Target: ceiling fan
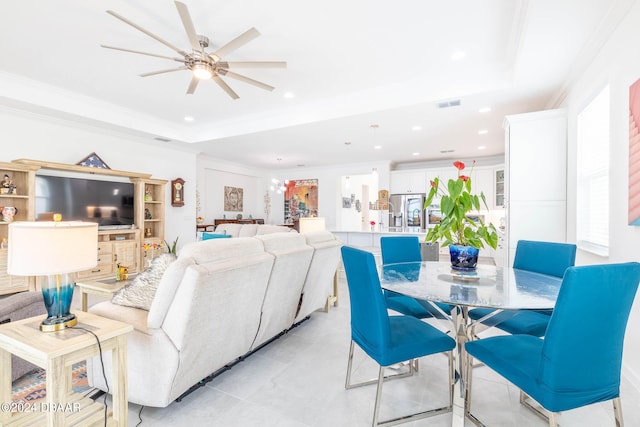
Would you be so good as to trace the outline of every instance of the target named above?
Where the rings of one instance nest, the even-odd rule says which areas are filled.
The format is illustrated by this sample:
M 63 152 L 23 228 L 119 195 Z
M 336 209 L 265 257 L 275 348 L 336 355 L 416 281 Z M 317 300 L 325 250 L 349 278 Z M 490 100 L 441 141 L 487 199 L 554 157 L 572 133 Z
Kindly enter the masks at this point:
M 274 87 L 228 70 L 232 68 L 286 68 L 286 61 L 222 61 L 227 55 L 259 36 L 259 32 L 253 27 L 213 52 L 208 52 L 204 49 L 209 46 L 209 38 L 197 34 L 187 7 L 184 3 L 174 1 L 191 46 L 191 50 L 187 51 L 180 49 L 172 44 L 113 11 L 107 9 L 107 13 L 135 28 L 178 53 L 181 57 L 173 57 L 112 46 L 100 45 L 104 48 L 172 60 L 184 64 L 179 67 L 140 74 L 141 77 L 145 77 L 177 71 L 188 70 L 192 72 L 192 78 L 186 93 L 193 94 L 200 80 L 212 79 L 216 83 L 233 99 L 239 99 L 237 93 L 220 77 L 223 76 L 235 79 L 258 87 L 266 90 L 273 91 Z

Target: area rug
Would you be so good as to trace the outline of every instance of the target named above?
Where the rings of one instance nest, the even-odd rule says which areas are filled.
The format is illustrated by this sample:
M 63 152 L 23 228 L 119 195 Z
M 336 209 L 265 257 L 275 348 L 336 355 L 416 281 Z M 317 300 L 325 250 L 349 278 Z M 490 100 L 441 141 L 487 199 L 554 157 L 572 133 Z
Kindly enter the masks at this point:
M 35 369 L 17 379 L 12 385 L 12 399 L 14 403 L 32 403 L 37 400 L 42 399 L 46 396 L 46 373 L 44 369 Z M 74 392 L 81 393 L 91 390 L 88 384 L 86 370 L 86 362 L 82 361 L 72 366 L 72 385 Z

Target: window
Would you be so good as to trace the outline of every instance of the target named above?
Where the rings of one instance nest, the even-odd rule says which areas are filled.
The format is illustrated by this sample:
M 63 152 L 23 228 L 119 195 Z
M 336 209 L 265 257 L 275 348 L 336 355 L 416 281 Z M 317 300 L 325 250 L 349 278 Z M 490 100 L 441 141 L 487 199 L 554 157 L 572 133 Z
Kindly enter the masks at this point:
M 578 114 L 577 122 L 577 246 L 581 249 L 603 256 L 609 256 L 609 155 L 610 115 L 609 86 L 607 86 Z

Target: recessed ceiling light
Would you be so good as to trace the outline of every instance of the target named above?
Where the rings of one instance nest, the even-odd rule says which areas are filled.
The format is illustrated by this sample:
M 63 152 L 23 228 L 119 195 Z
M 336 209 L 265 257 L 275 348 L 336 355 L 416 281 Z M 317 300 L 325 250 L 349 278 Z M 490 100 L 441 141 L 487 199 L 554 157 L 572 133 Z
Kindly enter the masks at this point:
M 194 121 L 194 117 L 190 116 L 185 116 L 184 119 L 185 121 L 190 122 Z
M 373 147 L 375 150 L 379 150 L 382 149 L 382 146 L 380 145 L 376 145 Z
M 478 150 L 482 150 L 486 149 L 486 146 L 478 146 Z
M 290 93 L 289 91 L 284 93 L 283 97 L 287 99 L 291 99 L 295 98 L 295 94 L 291 92 Z
M 455 61 L 463 59 L 465 56 L 466 55 L 464 51 L 457 51 L 453 53 L 450 58 Z
M 412 129 L 411 127 L 412 131 L 418 131 L 422 130 L 422 127 L 417 125 L 415 126 L 413 126 Z
M 478 131 L 479 136 L 480 135 L 483 135 L 488 133 L 488 130 L 484 129 L 482 129 Z
M 412 155 L 414 156 L 418 156 L 421 154 L 418 152 L 413 152 Z
M 483 107 L 479 109 L 478 112 L 482 113 L 486 113 L 491 111 L 491 108 L 489 107 Z

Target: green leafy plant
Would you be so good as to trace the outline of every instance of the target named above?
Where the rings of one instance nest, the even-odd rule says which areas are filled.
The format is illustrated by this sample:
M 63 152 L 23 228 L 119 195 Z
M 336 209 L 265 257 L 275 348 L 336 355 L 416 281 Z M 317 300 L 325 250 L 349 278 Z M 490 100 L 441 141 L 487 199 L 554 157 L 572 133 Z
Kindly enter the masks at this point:
M 168 253 L 172 254 L 177 255 L 177 244 L 179 237 L 178 235 L 171 245 L 165 240 L 164 241 L 165 244 L 167 248 Z
M 482 205 L 488 210 L 488 206 L 484 195 L 481 191 L 479 196 L 471 193 L 472 184 L 470 174 L 465 176 L 462 172 L 465 168 L 465 163 L 457 161 L 452 164 L 458 169 L 458 179 L 448 179 L 446 186 L 442 185 L 437 177 L 430 182 L 431 187 L 424 205 L 426 209 L 438 194 L 441 198 L 440 205 L 442 216 L 441 222 L 434 227 L 429 229 L 425 241 L 431 243 L 439 242 L 443 246 L 455 245 L 470 246 L 480 249 L 486 244 L 490 247 L 496 249 L 498 241 L 497 232 L 493 224 L 485 224 L 481 217 L 470 217 L 470 213 L 479 211 Z

